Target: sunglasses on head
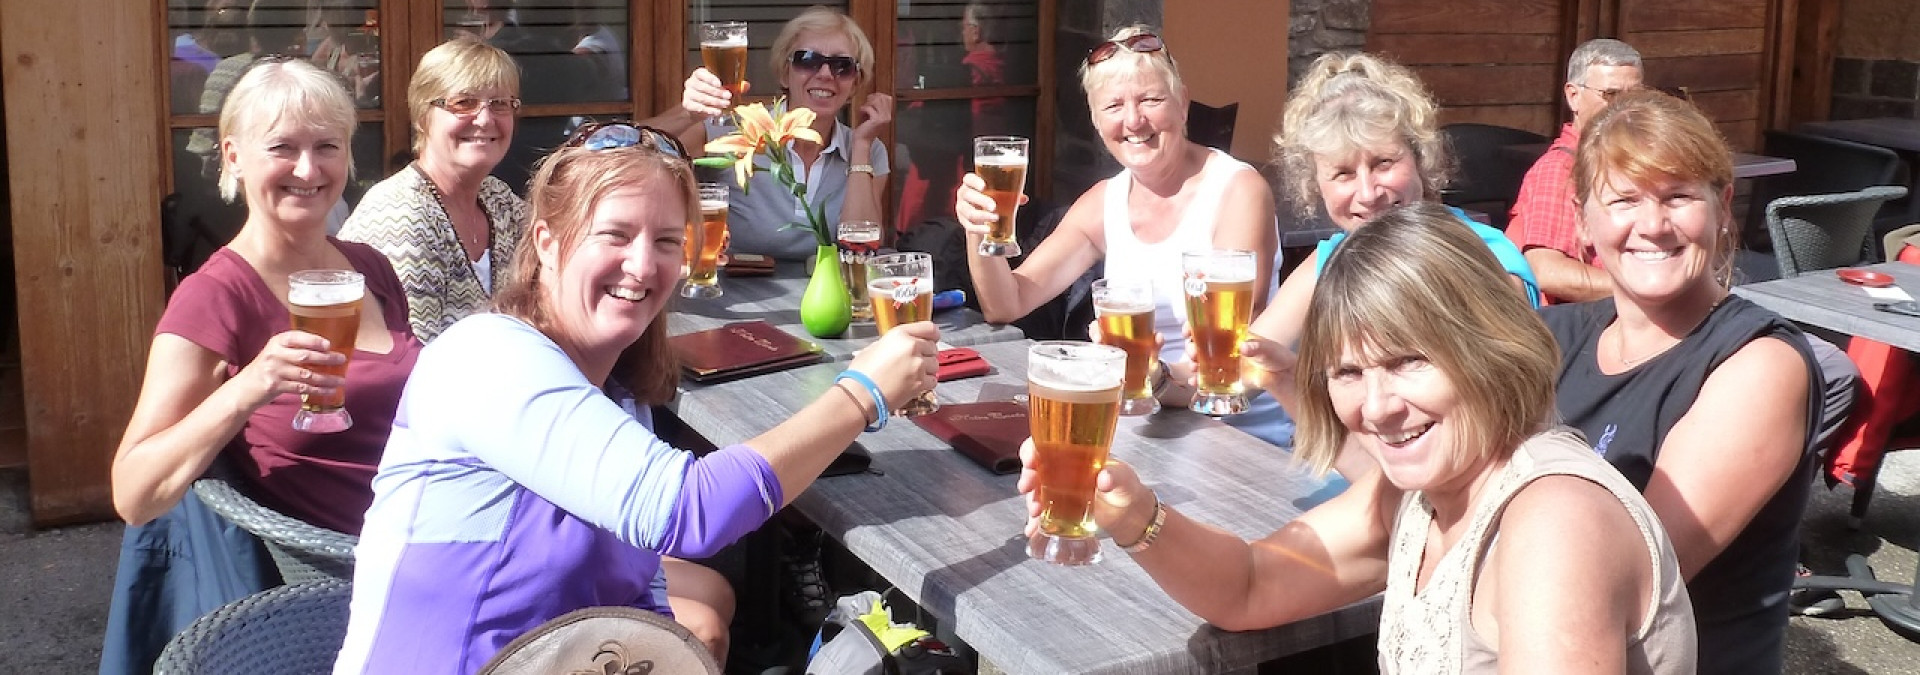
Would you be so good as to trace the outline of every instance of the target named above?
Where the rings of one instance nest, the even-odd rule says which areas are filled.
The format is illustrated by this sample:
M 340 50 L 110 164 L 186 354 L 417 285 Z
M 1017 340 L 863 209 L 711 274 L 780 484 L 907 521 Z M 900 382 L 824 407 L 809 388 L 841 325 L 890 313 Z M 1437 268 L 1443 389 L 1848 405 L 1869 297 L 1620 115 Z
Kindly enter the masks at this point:
M 458 116 L 467 117 L 477 115 L 484 107 L 497 115 L 511 114 L 521 108 L 521 99 L 517 97 L 493 98 L 484 98 L 467 95 L 460 95 L 433 99 L 428 103 Z
M 791 65 L 805 72 L 814 72 L 823 66 L 828 67 L 834 78 L 845 79 L 859 72 L 858 62 L 851 56 L 831 56 L 811 50 L 798 50 L 793 52 L 790 58 Z
M 644 145 L 670 157 L 685 159 L 687 155 L 684 148 L 677 138 L 663 131 L 651 127 L 623 122 L 590 122 L 579 127 L 563 147 L 581 147 L 591 151 L 595 151 Z
M 1123 48 L 1129 52 L 1140 53 L 1159 52 L 1165 50 L 1165 44 L 1159 36 L 1151 33 L 1141 33 L 1123 39 L 1107 41 L 1096 46 L 1089 51 L 1085 60 L 1087 66 L 1097 65 L 1115 56 Z

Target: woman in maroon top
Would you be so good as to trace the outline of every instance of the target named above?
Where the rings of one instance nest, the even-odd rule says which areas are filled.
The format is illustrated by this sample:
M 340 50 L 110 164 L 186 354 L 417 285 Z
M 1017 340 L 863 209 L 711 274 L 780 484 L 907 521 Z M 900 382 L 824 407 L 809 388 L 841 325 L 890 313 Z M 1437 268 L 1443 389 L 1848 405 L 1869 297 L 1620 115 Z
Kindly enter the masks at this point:
M 348 183 L 355 115 L 353 100 L 336 79 L 307 62 L 267 60 L 249 70 L 231 92 L 219 121 L 222 196 L 230 201 L 242 193 L 250 216 L 234 239 L 177 288 L 156 330 L 139 398 L 111 469 L 115 509 L 130 523 L 139 526 L 171 510 L 222 451 L 241 472 L 241 488 L 268 507 L 313 524 L 355 534 L 371 499 L 370 483 L 389 432 L 400 392 L 420 347 L 410 332 L 403 290 L 385 258 L 372 248 L 327 237 L 325 217 Z M 289 273 L 310 269 L 354 269 L 367 278 L 357 342 L 344 380 L 312 369 L 345 361 L 322 337 L 290 329 L 287 283 Z M 296 432 L 289 426 L 302 394 L 326 394 L 343 387 L 354 426 L 334 435 Z

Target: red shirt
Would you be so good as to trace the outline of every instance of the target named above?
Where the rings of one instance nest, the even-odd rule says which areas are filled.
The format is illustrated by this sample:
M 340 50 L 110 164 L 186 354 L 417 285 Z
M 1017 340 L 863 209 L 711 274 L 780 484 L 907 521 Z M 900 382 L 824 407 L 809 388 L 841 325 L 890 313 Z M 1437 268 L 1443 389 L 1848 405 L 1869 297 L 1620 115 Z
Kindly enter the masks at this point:
M 366 278 L 367 292 L 378 301 L 394 347 L 387 355 L 355 349 L 348 366 L 346 408 L 354 423 L 348 431 L 326 434 L 297 433 L 289 425 L 301 402 L 296 394 L 282 394 L 255 411 L 237 436 L 223 450 L 249 482 L 244 491 L 263 505 L 317 526 L 357 535 L 372 497 L 371 483 L 389 434 L 402 390 L 422 345 L 411 334 L 405 293 L 385 256 L 367 245 L 329 239 Z M 289 310 L 243 257 L 222 247 L 196 272 L 182 280 L 158 323 L 156 334 L 174 334 L 220 355 L 228 364 L 229 378 L 253 361 L 272 336 L 291 329 Z
M 1572 201 L 1574 193 L 1571 174 L 1580 134 L 1574 125 L 1566 123 L 1558 137 L 1540 159 L 1526 173 L 1511 211 L 1507 235 L 1523 252 L 1535 248 L 1547 248 L 1559 251 L 1574 259 L 1599 267 L 1592 248 L 1581 244 L 1578 237 L 1576 214 Z

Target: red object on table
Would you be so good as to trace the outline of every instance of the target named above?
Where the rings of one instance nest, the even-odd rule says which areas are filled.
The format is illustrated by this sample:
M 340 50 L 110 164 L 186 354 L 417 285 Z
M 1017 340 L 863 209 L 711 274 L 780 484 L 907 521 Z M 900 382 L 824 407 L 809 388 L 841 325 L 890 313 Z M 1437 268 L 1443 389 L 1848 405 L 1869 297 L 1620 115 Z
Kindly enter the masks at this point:
M 1895 283 L 1892 276 L 1884 273 L 1868 270 L 1853 268 L 1843 268 L 1836 270 L 1836 275 L 1844 282 L 1855 285 L 1872 288 L 1879 288 L 1891 286 Z
M 1840 482 L 1853 486 L 1856 492 L 1850 514 L 1857 520 L 1863 517 L 1877 478 L 1878 471 L 1896 425 L 1920 412 L 1920 388 L 1911 386 L 1915 368 L 1913 354 L 1887 344 L 1855 336 L 1850 342 L 1846 353 L 1859 370 L 1866 393 L 1856 404 L 1850 430 L 1842 438 L 1842 442 L 1829 456 L 1825 467 L 1829 484 Z M 1910 264 L 1920 264 L 1920 249 L 1909 246 L 1902 249 L 1896 260 Z
M 977 351 L 962 347 L 956 347 L 938 351 L 937 355 L 938 367 L 937 380 L 942 382 L 984 375 L 990 372 L 990 366 Z

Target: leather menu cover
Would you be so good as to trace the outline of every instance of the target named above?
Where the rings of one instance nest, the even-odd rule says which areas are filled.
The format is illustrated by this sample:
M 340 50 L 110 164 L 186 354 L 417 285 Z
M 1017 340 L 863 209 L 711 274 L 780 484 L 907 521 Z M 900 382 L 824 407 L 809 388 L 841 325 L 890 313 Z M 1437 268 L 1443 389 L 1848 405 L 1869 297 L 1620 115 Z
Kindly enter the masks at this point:
M 760 374 L 821 361 L 824 357 L 817 345 L 793 336 L 762 320 L 731 323 L 719 328 L 673 336 L 669 340 L 688 378 L 703 383 Z
M 1011 474 L 1020 471 L 1019 449 L 1030 433 L 1026 407 L 1010 401 L 944 404 L 935 412 L 910 418 L 919 426 L 945 441 L 968 458 L 995 474 Z

